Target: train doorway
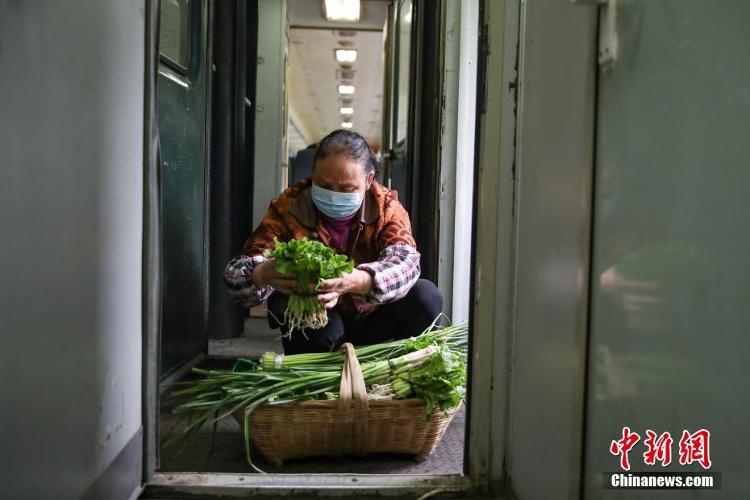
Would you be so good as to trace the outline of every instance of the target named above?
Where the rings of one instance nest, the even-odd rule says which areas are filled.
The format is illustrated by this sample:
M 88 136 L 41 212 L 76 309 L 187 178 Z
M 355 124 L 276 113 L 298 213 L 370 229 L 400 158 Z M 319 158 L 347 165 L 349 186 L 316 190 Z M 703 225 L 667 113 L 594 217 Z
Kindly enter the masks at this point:
M 244 311 L 230 301 L 221 278 L 223 269 L 279 192 L 306 174 L 303 158 L 329 130 L 348 127 L 364 135 L 385 164 L 378 181 L 396 191 L 410 215 L 422 261 L 422 276 L 435 281 L 443 292 L 448 315 L 456 308 L 458 320 L 468 320 L 471 224 L 456 218 L 472 216 L 473 137 L 464 134 L 462 147 L 457 145 L 458 117 L 445 111 L 446 102 L 463 109 L 464 126 L 474 128 L 474 100 L 459 100 L 458 66 L 465 64 L 468 94 L 476 81 L 478 2 L 430 2 L 414 0 L 362 1 L 362 19 L 355 24 L 326 21 L 318 1 L 274 0 L 215 2 L 208 0 L 162 0 L 157 88 L 161 194 L 161 321 L 159 393 L 163 396 L 195 366 L 227 368 L 236 357 L 256 358 L 266 351 L 282 352 L 278 330 L 270 330 L 263 306 Z M 404 457 L 376 457 L 357 462 L 336 460 L 293 463 L 280 469 L 259 462 L 268 472 L 443 475 L 459 478 L 464 475 L 465 427 L 463 410 L 454 422 L 432 460 L 421 464 Z M 189 446 L 172 455 L 154 448 L 154 469 L 166 473 L 248 473 L 241 428 L 230 418 L 215 430 L 208 429 Z M 151 419 L 163 438 L 174 429 L 166 405 Z M 453 276 L 457 261 L 465 274 L 461 293 L 454 293 Z M 470 236 L 457 244 L 451 229 L 462 224 Z M 459 37 L 465 42 L 459 55 Z M 446 67 L 446 52 L 453 55 Z M 456 188 L 462 177 L 463 192 Z

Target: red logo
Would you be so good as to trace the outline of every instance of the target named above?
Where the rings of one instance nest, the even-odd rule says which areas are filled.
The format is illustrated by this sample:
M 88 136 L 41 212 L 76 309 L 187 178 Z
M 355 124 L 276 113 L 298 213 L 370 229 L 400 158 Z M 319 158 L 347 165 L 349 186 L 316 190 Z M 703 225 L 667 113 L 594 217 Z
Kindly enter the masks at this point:
M 684 429 L 679 444 L 679 464 L 688 465 L 697 462 L 705 469 L 709 469 L 712 464 L 710 457 L 710 432 L 704 428 L 692 433 Z M 674 441 L 669 432 L 664 432 L 660 435 L 649 428 L 646 432 L 646 438 L 642 441 L 647 450 L 642 454 L 645 465 L 655 465 L 658 461 L 664 468 L 672 463 L 672 445 Z M 611 454 L 620 458 L 620 467 L 624 470 L 630 470 L 629 453 L 640 440 L 640 435 L 627 427 L 623 427 L 621 439 L 611 441 L 609 450 Z
M 620 454 L 620 465 L 623 470 L 630 470 L 630 466 L 628 458 L 628 453 L 640 439 L 640 436 L 636 433 L 631 433 L 629 427 L 624 427 L 622 433 L 622 439 L 616 441 L 612 440 L 610 447 L 610 453 L 616 456 Z
M 659 461 L 663 467 L 668 466 L 672 460 L 671 448 L 673 440 L 669 432 L 664 432 L 657 439 L 657 434 L 651 430 L 646 431 L 647 437 L 644 442 L 648 449 L 643 455 L 644 457 L 644 463 L 648 465 L 655 465 L 656 461 Z
M 699 463 L 705 469 L 711 468 L 711 462 L 709 452 L 709 446 L 710 432 L 705 429 L 700 429 L 691 435 L 687 430 L 683 430 L 682 436 L 679 443 L 679 463 L 682 465 L 692 464 L 694 461 Z

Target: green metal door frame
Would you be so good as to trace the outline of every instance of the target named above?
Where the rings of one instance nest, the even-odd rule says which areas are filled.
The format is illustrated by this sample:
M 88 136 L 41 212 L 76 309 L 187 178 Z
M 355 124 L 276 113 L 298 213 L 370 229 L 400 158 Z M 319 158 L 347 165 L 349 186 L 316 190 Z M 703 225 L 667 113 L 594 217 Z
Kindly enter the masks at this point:
M 505 445 L 494 451 L 493 467 L 505 467 L 507 494 L 522 499 L 552 498 L 571 499 L 580 498 L 581 457 L 583 440 L 586 349 L 588 322 L 591 212 L 594 134 L 595 73 L 597 13 L 595 6 L 577 6 L 568 1 L 536 0 L 521 2 L 518 46 L 518 79 L 493 83 L 493 69 L 488 70 L 487 107 L 492 106 L 491 97 L 498 92 L 517 94 L 515 150 L 510 170 L 503 169 L 499 190 L 489 195 L 500 198 L 499 226 L 503 227 L 503 211 L 513 210 L 512 233 L 505 229 L 497 236 L 513 246 L 507 322 L 510 326 L 505 345 L 499 345 L 495 355 L 512 357 L 512 371 L 497 380 L 507 386 L 506 405 L 510 412 Z M 493 26 L 489 26 L 490 59 L 495 52 Z M 516 197 L 511 205 L 506 198 Z
M 187 15 L 188 53 L 184 68 L 180 68 L 160 54 L 157 78 L 157 112 L 160 130 L 159 144 L 162 175 L 160 188 L 162 225 L 161 230 L 162 260 L 162 317 L 160 371 L 162 377 L 178 378 L 204 355 L 208 344 L 208 275 L 209 249 L 207 244 L 210 231 L 209 210 L 210 191 L 209 156 L 211 101 L 211 45 L 209 0 L 188 0 L 181 4 L 186 10 L 180 15 Z
M 143 210 L 143 249 L 142 282 L 143 289 L 142 304 L 142 333 L 143 337 L 142 348 L 143 355 L 142 374 L 143 461 L 142 482 L 147 483 L 153 475 L 157 466 L 158 440 L 159 384 L 159 347 L 161 308 L 161 274 L 160 179 L 159 136 L 156 95 L 159 54 L 158 43 L 159 11 L 159 0 L 145 0 L 144 109 Z

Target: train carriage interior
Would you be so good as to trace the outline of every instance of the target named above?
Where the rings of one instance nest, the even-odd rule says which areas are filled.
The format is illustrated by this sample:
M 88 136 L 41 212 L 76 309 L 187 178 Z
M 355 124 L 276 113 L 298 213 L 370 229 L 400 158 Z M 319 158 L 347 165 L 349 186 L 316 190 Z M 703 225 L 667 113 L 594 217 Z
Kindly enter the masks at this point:
M 260 221 L 272 200 L 284 189 L 311 175 L 315 144 L 332 130 L 343 129 L 360 133 L 383 163 L 377 181 L 395 191 L 410 215 L 421 256 L 422 277 L 437 283 L 446 301 L 444 313 L 455 322 L 467 321 L 468 295 L 458 284 L 457 315 L 452 315 L 453 279 L 438 280 L 438 275 L 453 278 L 453 235 L 438 245 L 440 219 L 455 219 L 456 212 L 446 206 L 440 215 L 438 183 L 454 194 L 457 175 L 473 176 L 470 162 L 463 172 L 436 178 L 440 139 L 431 126 L 416 134 L 421 121 L 440 114 L 436 95 L 443 77 L 440 66 L 431 62 L 441 49 L 432 30 L 441 13 L 428 3 L 417 4 L 411 0 L 379 0 L 318 2 L 309 0 L 216 2 L 205 0 L 163 0 L 160 5 L 158 99 L 162 194 L 163 296 L 160 380 L 163 402 L 159 427 L 163 443 L 185 423 L 171 415 L 170 390 L 195 367 L 228 367 L 237 357 L 256 360 L 265 352 L 283 353 L 280 330 L 270 328 L 266 303 L 243 309 L 231 301 L 221 279 L 222 268 Z M 465 408 L 460 409 L 435 453 L 421 464 L 408 456 L 377 455 L 360 460 L 315 458 L 271 465 L 256 451 L 258 467 L 273 472 L 341 472 L 463 474 Z M 248 469 L 241 426 L 235 419 L 225 418 L 216 427 L 206 426 L 187 445 L 173 452 L 162 448 L 159 471 L 243 472 Z M 461 269 L 469 266 L 470 247 L 459 245 L 457 256 Z M 468 208 L 472 202 L 467 190 L 458 201 Z M 460 14 L 458 3 L 453 7 L 456 23 Z M 440 249 L 444 250 L 442 263 L 435 262 Z

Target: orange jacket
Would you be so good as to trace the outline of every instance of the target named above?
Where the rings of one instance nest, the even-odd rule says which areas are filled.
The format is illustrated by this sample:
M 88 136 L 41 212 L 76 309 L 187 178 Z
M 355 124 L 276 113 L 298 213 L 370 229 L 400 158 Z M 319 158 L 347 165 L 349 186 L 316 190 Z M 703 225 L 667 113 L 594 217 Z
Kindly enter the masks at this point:
M 372 272 L 377 282 L 377 271 L 380 267 L 367 265 L 383 257 L 388 248 L 410 248 L 413 252 L 410 256 L 412 268 L 406 278 L 399 280 L 406 288 L 401 295 L 405 294 L 419 276 L 419 255 L 416 251 L 416 244 L 411 232 L 411 226 L 408 214 L 397 199 L 397 193 L 374 181 L 368 191 L 353 225 L 347 254 L 359 268 Z M 248 238 L 241 252 L 242 256 L 257 259 L 267 249 L 273 247 L 275 237 L 282 241 L 304 237 L 320 241 L 332 247 L 331 238 L 319 217 L 311 196 L 311 179 L 307 178 L 285 190 L 279 197 L 272 201 L 268 210 L 259 225 Z M 339 299 L 340 308 L 347 316 L 355 313 L 366 314 L 376 306 L 372 297 L 353 297 L 348 294 Z M 231 288 L 241 289 L 237 279 L 237 275 L 247 275 L 251 270 L 238 273 L 235 268 L 230 279 L 230 268 L 239 266 L 243 260 L 234 259 L 227 268 L 226 279 Z M 389 279 L 394 280 L 392 276 L 384 276 L 381 281 Z

